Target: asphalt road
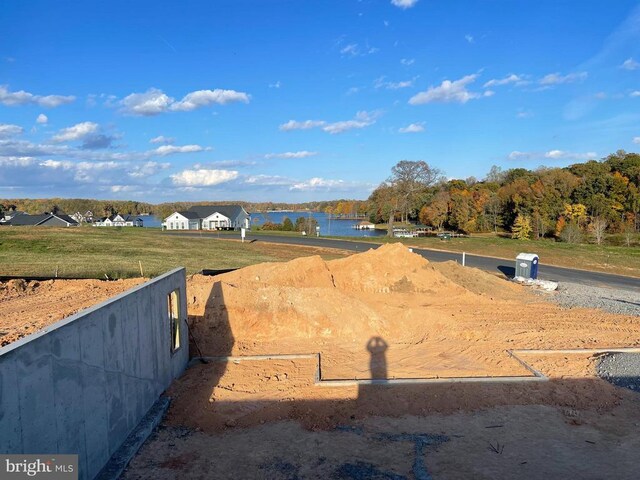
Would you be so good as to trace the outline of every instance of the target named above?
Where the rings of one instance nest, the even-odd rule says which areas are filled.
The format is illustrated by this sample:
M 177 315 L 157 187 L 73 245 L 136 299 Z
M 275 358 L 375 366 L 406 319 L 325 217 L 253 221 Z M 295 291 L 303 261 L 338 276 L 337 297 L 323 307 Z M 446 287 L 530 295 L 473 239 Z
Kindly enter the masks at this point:
M 640 296 L 640 278 L 629 277 L 598 272 L 545 265 L 542 258 L 539 267 L 539 279 L 561 282 L 570 282 L 594 286 L 638 291 Z M 245 241 L 251 241 L 342 249 L 361 252 L 373 248 L 378 248 L 381 244 L 319 237 L 288 237 L 264 234 L 256 235 L 248 234 Z M 499 272 L 511 277 L 515 274 L 515 259 L 507 260 L 498 258 L 466 254 L 466 265 L 491 272 Z M 413 248 L 413 251 L 421 255 L 430 261 L 440 262 L 449 260 L 462 261 L 462 254 L 435 250 Z M 189 236 L 205 236 L 213 238 L 234 238 L 239 239 L 239 233 L 215 235 L 184 231 L 186 232 L 172 233 L 170 235 Z

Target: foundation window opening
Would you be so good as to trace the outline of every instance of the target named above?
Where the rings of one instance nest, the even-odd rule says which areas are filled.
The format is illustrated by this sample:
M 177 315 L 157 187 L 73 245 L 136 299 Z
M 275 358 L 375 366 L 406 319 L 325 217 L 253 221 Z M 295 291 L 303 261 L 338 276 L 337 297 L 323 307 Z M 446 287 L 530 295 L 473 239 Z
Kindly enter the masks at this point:
M 177 289 L 168 294 L 168 312 L 170 328 L 171 342 L 171 353 L 175 353 L 181 346 L 180 339 L 181 322 L 180 321 L 180 301 L 179 290 Z

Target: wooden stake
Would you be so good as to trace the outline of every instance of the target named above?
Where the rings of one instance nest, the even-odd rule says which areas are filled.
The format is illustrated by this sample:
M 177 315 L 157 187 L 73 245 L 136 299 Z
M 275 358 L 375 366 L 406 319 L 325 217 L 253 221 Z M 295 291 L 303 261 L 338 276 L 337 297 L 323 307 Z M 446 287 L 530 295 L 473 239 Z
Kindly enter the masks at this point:
M 141 261 L 139 261 L 139 265 L 140 269 L 141 277 L 144 277 L 143 267 Z

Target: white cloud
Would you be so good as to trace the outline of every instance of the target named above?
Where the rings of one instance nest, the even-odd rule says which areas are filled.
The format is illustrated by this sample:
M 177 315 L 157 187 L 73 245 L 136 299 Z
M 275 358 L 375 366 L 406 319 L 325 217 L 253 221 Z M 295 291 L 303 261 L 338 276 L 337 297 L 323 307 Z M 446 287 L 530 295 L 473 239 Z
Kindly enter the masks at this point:
M 280 125 L 279 128 L 282 131 L 301 130 L 305 130 L 313 128 L 320 127 L 326 124 L 326 121 L 314 120 L 298 121 L 290 120 L 285 123 Z
M 474 43 L 474 37 L 471 35 L 470 34 L 466 34 L 464 38 L 470 44 Z
M 371 112 L 361 111 L 356 113 L 355 120 L 341 121 L 327 124 L 321 128 L 326 132 L 332 134 L 339 134 L 352 129 L 360 129 L 374 124 L 380 113 L 378 112 Z
M 317 155 L 319 152 L 309 151 L 304 151 L 290 152 L 278 153 L 274 153 L 266 154 L 265 157 L 267 159 L 277 158 L 290 159 L 296 159 L 305 158 Z
M 109 187 L 109 190 L 114 193 L 132 192 L 136 190 L 136 186 L 130 185 L 113 185 Z
M 140 165 L 134 166 L 129 172 L 129 176 L 136 178 L 146 177 L 154 175 L 162 170 L 169 168 L 172 165 L 169 163 L 161 163 L 152 161 L 148 161 Z
M 0 167 L 26 167 L 32 165 L 34 162 L 34 158 L 25 156 L 26 157 L 12 156 L 0 156 Z
M 36 119 L 36 123 L 41 124 L 47 124 L 48 122 L 48 117 L 44 114 L 39 114 L 37 118 Z
M 640 97 L 640 90 L 636 91 L 634 91 L 630 93 L 630 96 L 633 97 Z
M 400 63 L 405 66 L 410 66 L 414 64 L 415 63 L 415 59 L 411 58 L 411 59 L 404 58 L 400 60 Z
M 340 50 L 340 53 L 344 55 L 357 56 L 359 53 L 359 48 L 357 44 L 348 44 Z
M 178 153 L 191 153 L 198 152 L 206 150 L 211 150 L 210 146 L 206 148 L 199 145 L 186 145 L 182 146 L 168 145 L 163 145 L 151 151 L 151 153 L 162 156 L 172 155 Z
M 368 46 L 370 45 L 366 44 L 362 46 L 356 43 L 352 43 L 346 45 L 340 49 L 340 54 L 344 56 L 348 56 L 353 57 L 362 56 L 372 54 L 379 52 L 379 48 Z
M 279 80 L 272 84 L 267 85 L 270 87 L 268 88 L 274 88 L 278 89 L 281 88 L 281 82 Z
M 56 135 L 52 137 L 52 141 L 57 142 L 61 142 L 81 140 L 88 136 L 97 132 L 99 128 L 99 125 L 95 123 L 86 121 L 61 130 Z
M 251 185 L 260 186 L 289 186 L 292 184 L 292 180 L 288 178 L 276 175 L 266 175 L 261 174 L 245 177 L 244 183 Z
M 75 100 L 75 96 L 49 95 L 43 96 L 34 94 L 24 91 L 10 92 L 7 85 L 0 85 L 0 104 L 7 106 L 36 105 L 49 108 L 53 108 L 61 105 L 70 103 Z
M 346 183 L 342 180 L 336 180 L 324 179 L 319 177 L 315 177 L 306 181 L 295 183 L 290 186 L 289 190 L 296 191 L 303 191 L 326 190 L 343 187 Z
M 640 68 L 640 63 L 630 57 L 626 60 L 620 65 L 620 68 L 631 71 L 636 70 Z
M 396 90 L 404 88 L 413 87 L 415 79 L 408 80 L 396 82 L 385 81 L 385 77 L 380 77 L 374 80 L 374 87 L 378 89 L 379 88 L 384 88 L 392 90 Z
M 120 103 L 122 107 L 122 111 L 127 114 L 141 116 L 151 116 L 170 111 L 191 111 L 201 107 L 217 104 L 224 105 L 229 103 L 238 102 L 248 103 L 251 97 L 246 93 L 233 90 L 216 89 L 212 90 L 202 90 L 191 92 L 186 95 L 179 101 L 177 101 L 160 90 L 155 88 L 151 88 L 143 93 L 133 93 L 124 98 Z
M 418 1 L 419 0 L 391 0 L 391 4 L 402 9 L 407 9 L 412 7 L 415 6 Z
M 597 152 L 591 152 L 582 153 L 574 152 L 570 152 L 557 149 L 553 149 L 546 152 L 527 152 L 513 151 L 508 156 L 508 160 L 524 160 L 539 159 L 562 160 L 587 160 L 597 158 Z
M 511 160 L 529 159 L 533 155 L 530 153 L 517 151 L 513 151 L 508 155 L 508 159 Z
M 636 137 L 633 138 L 633 143 L 636 144 L 640 144 L 640 136 Z
M 19 135 L 23 133 L 24 129 L 18 125 L 8 124 L 0 124 L 0 138 L 7 138 Z
M 286 123 L 279 126 L 279 130 L 288 131 L 300 129 L 322 128 L 323 131 L 332 134 L 338 134 L 353 129 L 359 129 L 374 124 L 376 120 L 380 115 L 380 112 L 373 112 L 359 111 L 353 120 L 341 121 L 331 123 L 321 120 L 310 120 L 299 122 L 300 121 L 291 120 Z
M 188 187 L 199 187 L 212 186 L 227 182 L 236 179 L 238 176 L 238 172 L 230 170 L 202 169 L 196 170 L 186 170 L 170 176 L 174 185 Z
M 492 79 L 487 82 L 483 85 L 485 89 L 486 88 L 511 84 L 514 84 L 519 86 L 528 83 L 523 76 L 514 74 L 510 74 L 505 77 L 501 79 Z
M 435 102 L 448 103 L 452 102 L 465 103 L 470 100 L 479 98 L 484 95 L 478 93 L 469 91 L 466 87 L 475 81 L 478 76 L 477 74 L 473 74 L 454 81 L 444 80 L 438 87 L 430 87 L 426 91 L 418 93 L 409 100 L 409 104 L 416 105 L 425 104 Z
M 124 98 L 121 102 L 124 112 L 131 115 L 150 116 L 159 114 L 167 111 L 170 105 L 174 103 L 174 99 L 168 96 L 158 89 L 152 88 L 143 93 L 133 93 Z
M 95 183 L 99 181 L 101 176 L 105 171 L 113 174 L 119 174 L 119 171 L 126 165 L 115 161 L 97 162 L 88 162 L 84 161 L 78 162 L 66 161 L 47 160 L 38 164 L 42 167 L 72 172 L 74 180 L 83 183 Z
M 161 135 L 156 137 L 155 137 L 150 140 L 149 143 L 156 144 L 172 144 L 175 142 L 175 138 L 171 137 L 166 137 Z
M 401 133 L 417 133 L 422 132 L 426 129 L 425 128 L 422 122 L 418 123 L 412 123 L 405 127 L 400 128 L 398 131 Z
M 540 84 L 544 86 L 556 85 L 563 84 L 572 83 L 585 80 L 588 76 L 588 73 L 586 72 L 571 73 L 564 76 L 556 72 L 545 76 L 540 80 Z
M 198 108 L 215 104 L 224 105 L 231 103 L 238 102 L 249 103 L 250 98 L 248 94 L 232 90 L 215 89 L 213 90 L 201 90 L 189 93 L 180 101 L 172 104 L 170 108 L 176 111 L 191 111 Z
M 341 121 L 329 124 L 322 128 L 324 131 L 331 134 L 339 134 L 349 130 L 356 129 L 360 129 L 365 127 L 371 125 L 371 122 L 366 121 L 354 120 L 350 120 L 346 121 Z

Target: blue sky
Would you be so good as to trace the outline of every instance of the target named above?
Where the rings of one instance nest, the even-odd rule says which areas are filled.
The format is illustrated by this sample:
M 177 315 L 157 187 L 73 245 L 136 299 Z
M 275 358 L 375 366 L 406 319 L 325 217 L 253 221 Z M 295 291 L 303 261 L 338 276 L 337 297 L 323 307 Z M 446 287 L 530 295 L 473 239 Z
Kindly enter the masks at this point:
M 566 165 L 621 150 L 640 151 L 640 4 L 636 1 L 539 1 L 497 0 L 448 2 L 431 0 L 302 0 L 170 1 L 41 1 L 3 0 L 0 18 L 0 197 L 82 197 L 128 199 L 156 202 L 182 200 L 304 201 L 339 198 L 366 198 L 399 160 L 424 160 L 452 178 L 483 177 L 494 163 L 504 168 Z

